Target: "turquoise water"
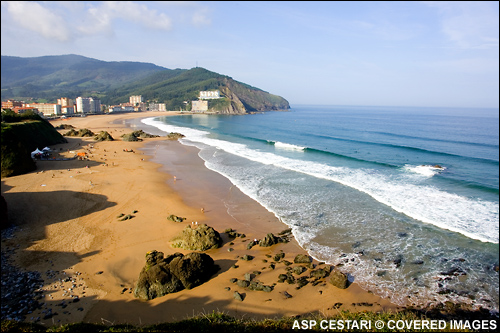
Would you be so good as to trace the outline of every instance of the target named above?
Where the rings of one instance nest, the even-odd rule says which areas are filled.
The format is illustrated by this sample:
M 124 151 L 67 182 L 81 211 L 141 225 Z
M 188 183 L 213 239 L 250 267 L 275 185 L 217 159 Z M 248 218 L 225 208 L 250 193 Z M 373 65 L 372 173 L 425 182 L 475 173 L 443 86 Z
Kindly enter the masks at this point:
M 492 268 L 499 263 L 499 163 L 498 110 L 474 109 L 317 106 L 296 106 L 289 112 L 272 112 L 246 116 L 182 115 L 143 120 L 143 124 L 167 132 L 179 132 L 187 136 L 180 142 L 198 147 L 207 167 L 221 174 L 291 227 L 297 240 L 314 258 L 343 267 L 359 285 L 401 305 L 423 305 L 451 300 L 465 302 L 498 310 L 499 274 Z

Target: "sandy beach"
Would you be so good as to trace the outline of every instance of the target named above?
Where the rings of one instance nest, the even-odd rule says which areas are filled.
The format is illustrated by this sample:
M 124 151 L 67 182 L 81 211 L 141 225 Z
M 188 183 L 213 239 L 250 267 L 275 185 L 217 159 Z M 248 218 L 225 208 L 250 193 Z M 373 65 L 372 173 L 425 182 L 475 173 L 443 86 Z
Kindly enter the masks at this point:
M 88 160 L 37 161 L 37 170 L 28 174 L 2 179 L 1 191 L 8 204 L 9 220 L 18 228 L 13 238 L 2 241 L 2 250 L 10 249 L 16 265 L 26 270 L 40 272 L 44 285 L 41 291 L 43 307 L 27 316 L 26 320 L 51 325 L 79 322 L 144 325 L 180 320 L 196 315 L 218 311 L 240 318 L 275 318 L 313 313 L 332 315 L 341 310 L 364 311 L 397 311 L 397 307 L 389 301 L 362 289 L 355 283 L 342 291 L 328 283 L 308 284 L 298 290 L 294 284 L 277 283 L 272 292 L 250 291 L 230 282 L 231 278 L 243 279 L 245 273 L 259 271 L 259 280 L 268 285 L 276 284 L 279 274 L 286 273 L 286 264 L 278 263 L 271 270 L 272 256 L 283 251 L 287 260 L 292 262 L 296 254 L 305 253 L 294 239 L 287 243 L 247 250 L 248 240 L 263 238 L 268 233 L 278 233 L 287 227 L 272 214 L 241 192 L 224 177 L 206 168 L 197 154 L 198 150 L 164 138 L 152 138 L 139 142 L 124 142 L 120 136 L 134 130 L 125 124 L 125 119 L 164 116 L 170 112 L 144 112 L 136 113 L 92 116 L 51 121 L 52 125 L 71 124 L 77 129 L 87 128 L 95 132 L 108 131 L 116 141 L 95 142 L 92 138 L 67 138 L 69 142 L 49 147 L 63 158 L 85 151 Z M 167 254 L 192 252 L 172 247 L 170 240 L 192 222 L 205 223 L 221 233 L 225 244 L 219 249 L 206 251 L 221 268 L 209 281 L 197 287 L 147 301 L 135 299 L 132 291 L 145 261 L 145 254 L 153 249 Z M 223 233 L 228 227 L 245 234 L 245 238 L 230 239 Z M 187 218 L 182 224 L 166 220 L 172 214 Z M 233 299 L 234 290 L 244 295 L 244 301 Z M 131 214 L 133 218 L 123 221 L 118 218 L 120 214 Z M 245 253 L 254 256 L 252 261 L 240 260 Z M 226 207 L 228 196 L 235 207 Z M 46 316 L 48 309 L 57 315 Z M 292 298 L 284 297 L 285 290 Z

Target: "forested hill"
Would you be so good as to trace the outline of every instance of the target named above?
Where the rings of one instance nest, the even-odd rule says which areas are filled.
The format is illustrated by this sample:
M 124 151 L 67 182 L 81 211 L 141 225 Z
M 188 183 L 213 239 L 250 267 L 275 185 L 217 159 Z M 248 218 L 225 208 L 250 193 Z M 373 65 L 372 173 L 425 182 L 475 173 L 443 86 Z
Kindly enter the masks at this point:
M 1 55 L 1 95 L 2 99 L 17 97 L 26 97 L 43 98 L 51 100 L 63 97 L 75 98 L 79 95 L 83 95 L 97 92 L 101 93 L 133 81 L 141 79 L 153 73 L 166 70 L 167 69 L 150 63 L 130 62 L 108 62 L 76 55 L 47 56 L 27 58 L 6 56 Z
M 1 56 L 1 94 L 2 100 L 10 98 L 25 98 L 29 97 L 54 102 L 61 97 L 75 98 L 79 96 L 91 96 L 99 98 L 103 104 L 116 104 L 128 102 L 130 95 L 142 95 L 145 101 L 165 103 L 168 110 L 186 109 L 185 102 L 197 99 L 201 90 L 220 90 L 222 99 L 209 101 L 209 110 L 224 113 L 244 113 L 256 111 L 283 110 L 290 108 L 288 102 L 283 98 L 234 80 L 230 77 L 209 71 L 203 68 L 181 69 L 169 69 L 148 63 L 132 62 L 108 62 L 76 55 L 64 55 L 29 58 Z

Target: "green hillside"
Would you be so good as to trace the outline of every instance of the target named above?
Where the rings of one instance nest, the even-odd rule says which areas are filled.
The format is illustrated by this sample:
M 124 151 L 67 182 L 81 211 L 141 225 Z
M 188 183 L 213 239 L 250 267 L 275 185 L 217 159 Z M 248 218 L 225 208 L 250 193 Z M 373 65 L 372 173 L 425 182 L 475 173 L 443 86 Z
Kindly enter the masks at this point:
M 1 96 L 2 100 L 19 97 L 29 97 L 54 101 L 58 98 L 63 97 L 98 95 L 127 83 L 141 79 L 155 72 L 164 71 L 168 69 L 148 63 L 132 62 L 108 62 L 76 55 L 62 55 L 60 56 L 49 56 L 28 58 L 1 56 Z
M 201 68 L 183 69 L 168 69 L 148 63 L 132 62 L 108 62 L 76 55 L 64 55 L 29 58 L 1 56 L 1 99 L 33 99 L 55 103 L 58 98 L 64 97 L 75 98 L 79 96 L 86 97 L 90 96 L 99 98 L 102 104 L 115 105 L 128 102 L 131 95 L 142 95 L 146 102 L 165 103 L 168 110 L 190 109 L 190 102 L 198 98 L 200 90 L 220 90 L 222 98 L 209 101 L 209 110 L 221 113 L 245 113 L 258 111 L 285 110 L 289 108 L 288 102 L 283 98 L 234 80 L 230 77 Z
M 127 84 L 119 88 L 112 90 L 102 98 L 102 102 L 108 104 L 117 104 L 124 101 L 129 95 L 142 95 L 146 101 L 157 101 L 166 104 L 167 109 L 173 110 L 186 109 L 185 101 L 191 101 L 197 99 L 200 91 L 209 90 L 217 90 L 221 92 L 222 99 L 209 101 L 209 109 L 224 113 L 242 113 L 258 111 L 285 110 L 289 108 L 288 102 L 283 98 L 234 80 L 230 77 L 206 70 L 200 67 L 187 70 L 166 71 L 153 74 L 144 79 Z

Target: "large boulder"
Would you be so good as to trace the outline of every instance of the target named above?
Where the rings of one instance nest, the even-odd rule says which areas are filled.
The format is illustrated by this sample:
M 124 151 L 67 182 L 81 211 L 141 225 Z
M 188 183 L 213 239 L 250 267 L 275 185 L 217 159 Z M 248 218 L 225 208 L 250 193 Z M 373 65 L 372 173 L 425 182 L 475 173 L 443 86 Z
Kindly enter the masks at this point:
M 312 263 L 312 260 L 310 256 L 303 254 L 298 254 L 294 259 L 294 263 L 304 263 L 308 264 Z
M 209 255 L 202 253 L 192 253 L 185 255 L 178 253 L 165 257 L 162 252 L 155 251 L 147 252 L 146 259 L 146 264 L 141 271 L 133 293 L 135 297 L 147 300 L 163 296 L 170 293 L 174 293 L 184 289 L 191 289 L 207 281 L 218 269 L 213 260 Z
M 98 141 L 114 141 L 114 138 L 106 131 L 102 131 L 95 136 L 94 135 L 94 140 Z
M 191 289 L 199 285 L 208 280 L 213 273 L 217 270 L 213 260 L 209 255 L 203 253 L 193 252 L 180 257 L 180 255 L 172 260 L 169 265 L 172 273 L 177 277 L 178 277 L 185 289 Z
M 171 245 L 174 247 L 180 248 L 188 250 L 199 251 L 203 251 L 211 249 L 215 249 L 222 246 L 222 239 L 217 231 L 211 227 L 205 224 L 193 226 L 189 225 L 181 232 L 181 234 L 172 239 L 173 244 Z
M 289 242 L 288 238 L 286 237 L 275 236 L 274 234 L 270 233 L 268 233 L 264 238 L 259 241 L 259 246 L 262 247 L 269 247 L 276 244 L 281 243 L 285 243 Z
M 330 274 L 330 283 L 336 287 L 342 289 L 346 289 L 349 285 L 348 279 L 347 275 L 337 270 L 333 270 Z

